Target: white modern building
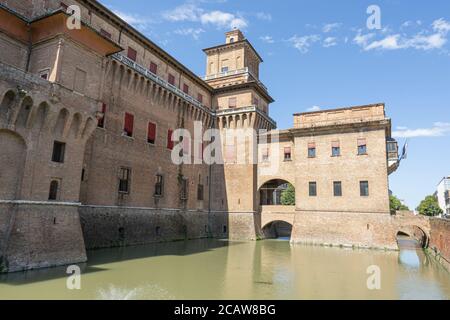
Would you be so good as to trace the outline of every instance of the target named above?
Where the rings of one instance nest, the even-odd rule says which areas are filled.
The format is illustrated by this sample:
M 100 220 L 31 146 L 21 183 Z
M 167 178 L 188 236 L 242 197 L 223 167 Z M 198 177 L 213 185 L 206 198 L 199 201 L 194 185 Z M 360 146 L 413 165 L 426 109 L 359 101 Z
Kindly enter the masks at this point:
M 437 188 L 437 192 L 436 193 L 439 204 L 439 205 L 444 212 L 444 213 L 449 214 L 450 214 L 450 176 L 447 176 L 442 179 Z

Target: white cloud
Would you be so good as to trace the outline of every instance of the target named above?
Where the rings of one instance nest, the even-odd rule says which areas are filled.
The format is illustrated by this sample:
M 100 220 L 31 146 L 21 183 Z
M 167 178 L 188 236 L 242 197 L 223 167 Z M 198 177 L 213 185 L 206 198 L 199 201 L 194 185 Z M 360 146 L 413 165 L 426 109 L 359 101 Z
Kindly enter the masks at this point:
M 330 24 L 325 24 L 322 29 L 322 30 L 324 33 L 328 33 L 332 31 L 341 27 L 342 25 L 342 23 L 328 23 Z
M 302 36 L 300 37 L 296 35 L 287 40 L 290 42 L 294 48 L 298 49 L 303 54 L 308 52 L 310 48 L 311 45 L 316 42 L 320 41 L 320 36 L 316 35 L 312 35 Z
M 194 22 L 199 22 L 204 25 L 211 24 L 219 28 L 227 28 L 231 29 L 236 28 L 243 28 L 247 27 L 248 23 L 244 18 L 235 14 L 218 10 L 212 11 L 206 11 L 203 9 L 198 7 L 196 4 L 188 3 L 189 4 L 184 4 L 177 7 L 172 10 L 164 12 L 162 15 L 164 19 L 174 22 L 181 22 L 185 21 Z
M 234 27 L 239 29 L 247 27 L 248 24 L 246 20 L 233 14 L 217 10 L 205 13 L 200 16 L 200 20 L 202 24 L 212 24 L 220 28 L 225 28 L 225 27 L 233 29 Z
M 450 134 L 450 123 L 437 122 L 430 128 L 409 129 L 405 127 L 396 127 L 397 131 L 392 132 L 395 138 L 405 138 L 428 137 L 441 137 Z
M 327 37 L 323 42 L 323 46 L 326 48 L 336 46 L 337 44 L 337 38 L 333 37 Z
M 145 30 L 151 22 L 151 20 L 140 16 L 136 14 L 127 13 L 122 11 L 114 10 L 113 13 L 114 13 L 120 18 L 129 24 L 140 30 Z
M 182 29 L 178 29 L 174 31 L 174 33 L 179 35 L 186 36 L 191 36 L 196 40 L 198 40 L 201 34 L 205 32 L 206 31 L 200 28 L 184 28 Z
M 272 19 L 272 17 L 270 13 L 261 12 L 257 12 L 259 13 L 256 13 L 256 17 L 260 20 L 271 21 Z
M 375 33 L 362 34 L 360 29 L 353 40 L 358 45 L 365 51 L 376 50 L 389 50 L 408 49 L 425 50 L 442 49 L 448 40 L 446 36 L 450 31 L 450 23 L 441 18 L 442 19 L 436 20 L 432 24 L 433 32 L 424 30 L 414 35 L 410 36 L 398 33 L 388 35 L 381 39 L 375 40 L 374 39 L 376 35 Z M 410 25 L 410 22 L 405 22 L 402 27 Z
M 322 110 L 321 109 L 321 107 L 319 106 L 314 106 L 312 107 L 307 109 L 308 112 L 313 112 Z
M 275 42 L 272 36 L 265 35 L 267 36 L 261 36 L 260 39 L 261 40 L 264 42 L 271 44 Z

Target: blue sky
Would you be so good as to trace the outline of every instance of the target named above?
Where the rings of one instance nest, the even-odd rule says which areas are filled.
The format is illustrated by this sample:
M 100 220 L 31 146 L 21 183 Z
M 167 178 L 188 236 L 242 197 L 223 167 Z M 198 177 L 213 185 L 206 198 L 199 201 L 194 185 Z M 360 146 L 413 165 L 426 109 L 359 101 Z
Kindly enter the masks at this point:
M 390 189 L 413 209 L 428 194 L 433 193 L 440 179 L 450 173 L 450 6 L 449 0 L 419 1 L 394 0 L 374 1 L 350 0 L 346 1 L 316 0 L 305 1 L 291 0 L 175 0 L 158 1 L 130 0 L 101 0 L 104 4 L 138 29 L 197 74 L 202 76 L 205 71 L 205 57 L 201 49 L 223 43 L 224 32 L 238 26 L 263 57 L 260 76 L 276 101 L 271 108 L 270 114 L 278 123 L 279 128 L 292 128 L 293 112 L 385 102 L 388 115 L 392 118 L 394 134 L 401 144 L 409 137 L 409 155 L 397 172 L 390 176 Z M 365 11 L 373 3 L 381 9 L 381 29 L 368 30 L 366 22 L 370 15 Z

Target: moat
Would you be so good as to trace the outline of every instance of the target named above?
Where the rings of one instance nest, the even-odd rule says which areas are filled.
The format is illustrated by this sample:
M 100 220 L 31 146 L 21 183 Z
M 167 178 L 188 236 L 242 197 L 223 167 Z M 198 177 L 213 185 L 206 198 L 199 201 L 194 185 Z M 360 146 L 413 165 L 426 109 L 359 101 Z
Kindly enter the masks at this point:
M 232 242 L 217 240 L 198 240 L 89 251 L 87 264 L 82 265 L 81 290 L 66 290 L 66 268 L 56 268 L 4 275 L 0 275 L 0 299 L 450 299 L 450 274 L 432 258 L 403 239 L 403 248 L 400 252 L 333 248 L 297 245 L 291 246 L 288 241 L 281 239 L 255 242 Z M 381 290 L 367 290 L 367 267 L 377 265 L 381 270 Z

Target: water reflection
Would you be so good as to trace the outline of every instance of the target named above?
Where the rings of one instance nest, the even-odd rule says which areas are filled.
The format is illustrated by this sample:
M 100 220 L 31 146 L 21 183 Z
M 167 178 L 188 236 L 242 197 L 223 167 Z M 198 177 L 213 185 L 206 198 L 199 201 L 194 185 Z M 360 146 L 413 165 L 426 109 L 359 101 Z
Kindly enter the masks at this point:
M 288 241 L 279 239 L 255 242 L 232 242 L 216 240 L 198 240 L 92 251 L 88 253 L 89 263 L 82 266 L 82 290 L 67 291 L 65 268 L 48 269 L 0 276 L 0 299 L 26 298 L 32 299 L 244 299 L 450 299 L 450 274 L 421 251 L 407 249 L 400 252 L 342 249 L 297 245 L 291 246 Z M 381 270 L 381 290 L 367 290 L 367 267 L 377 265 Z

